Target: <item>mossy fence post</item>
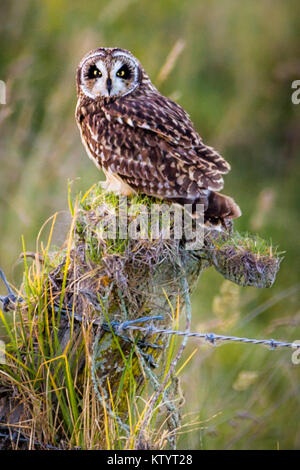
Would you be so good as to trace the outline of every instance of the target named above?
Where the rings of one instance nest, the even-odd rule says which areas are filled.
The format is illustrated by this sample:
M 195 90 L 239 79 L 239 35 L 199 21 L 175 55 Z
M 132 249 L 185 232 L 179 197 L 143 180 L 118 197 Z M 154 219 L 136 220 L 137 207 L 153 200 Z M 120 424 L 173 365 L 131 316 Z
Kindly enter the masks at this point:
M 166 421 L 170 429 L 176 429 L 178 418 L 170 396 L 164 393 L 167 388 L 166 378 L 168 371 L 164 369 L 170 344 L 170 336 L 162 334 L 148 336 L 140 332 L 119 331 L 117 325 L 140 318 L 151 317 L 159 321 L 159 328 L 176 328 L 177 314 L 187 314 L 184 328 L 190 329 L 190 304 L 189 297 L 202 272 L 212 266 L 225 278 L 242 286 L 269 287 L 273 284 L 281 260 L 265 245 L 259 246 L 248 236 L 243 237 L 233 231 L 231 227 L 221 233 L 214 229 L 205 230 L 203 247 L 199 250 L 187 250 L 181 240 L 175 240 L 123 239 L 111 240 L 102 235 L 111 226 L 117 203 L 115 196 L 103 193 L 98 185 L 80 200 L 78 207 L 73 209 L 74 215 L 69 239 L 64 250 L 56 253 L 50 250 L 36 256 L 40 278 L 36 277 L 36 282 L 40 282 L 38 292 L 35 296 L 27 292 L 27 301 L 9 306 L 13 312 L 21 309 L 23 321 L 26 316 L 43 318 L 43 326 L 33 323 L 34 328 L 38 328 L 32 349 L 38 357 L 40 352 L 41 336 L 46 335 L 45 345 L 50 345 L 46 356 L 48 362 L 52 360 L 51 353 L 57 356 L 65 354 L 72 379 L 76 386 L 71 390 L 82 398 L 87 381 L 93 384 L 94 394 L 98 401 L 98 426 L 103 427 L 107 413 L 126 431 L 128 427 L 126 423 L 130 406 L 129 401 L 137 397 L 149 381 L 153 387 L 155 400 L 163 395 L 168 417 Z M 33 417 L 36 411 L 33 406 L 24 404 L 24 393 L 20 397 L 16 383 L 2 377 L 0 384 L 0 422 L 16 426 Z M 140 421 L 135 446 L 146 447 L 152 444 L 144 444 L 146 423 L 152 411 L 149 407 Z M 137 203 L 149 208 L 154 201 L 149 198 L 138 196 L 128 201 L 129 207 Z M 33 431 L 37 441 L 46 441 L 37 421 Z M 136 215 L 127 211 L 128 223 L 136 222 Z M 41 372 L 46 360 L 39 365 L 39 381 L 46 378 Z M 55 377 L 59 376 L 63 387 L 65 374 L 61 368 Z M 172 383 L 173 371 L 169 360 L 169 379 Z M 80 411 L 72 413 L 80 424 Z M 59 396 L 53 399 L 53 404 L 60 400 Z M 27 361 L 22 352 L 22 345 L 19 354 Z M 28 282 L 22 287 L 28 291 Z M 175 447 L 174 431 L 172 441 Z

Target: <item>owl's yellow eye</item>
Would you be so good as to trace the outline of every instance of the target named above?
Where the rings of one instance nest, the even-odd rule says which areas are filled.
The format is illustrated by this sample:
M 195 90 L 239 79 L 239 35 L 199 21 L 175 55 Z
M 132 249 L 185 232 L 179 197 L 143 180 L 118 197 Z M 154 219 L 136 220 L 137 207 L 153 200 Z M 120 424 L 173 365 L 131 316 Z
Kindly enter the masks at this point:
M 96 65 L 92 65 L 88 70 L 88 71 L 86 75 L 88 79 L 92 79 L 101 77 L 102 75 L 101 71 L 98 69 Z
M 129 79 L 131 75 L 131 72 L 129 68 L 125 63 L 117 72 L 116 75 L 121 78 L 124 79 Z

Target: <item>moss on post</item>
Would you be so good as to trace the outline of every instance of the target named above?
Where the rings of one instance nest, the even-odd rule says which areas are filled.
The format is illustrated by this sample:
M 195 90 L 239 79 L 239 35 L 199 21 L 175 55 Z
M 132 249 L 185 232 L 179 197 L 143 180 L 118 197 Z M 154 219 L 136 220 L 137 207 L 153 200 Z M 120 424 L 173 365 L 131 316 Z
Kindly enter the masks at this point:
M 62 252 L 46 251 L 37 257 L 29 271 L 27 259 L 23 289 L 24 302 L 11 307 L 19 316 L 10 339 L 10 355 L 6 365 L 2 367 L 0 391 L 5 398 L 0 413 L 2 423 L 9 422 L 12 409 L 19 409 L 13 423 L 20 424 L 25 420 L 33 422 L 36 445 L 60 445 L 61 440 L 66 441 L 68 447 L 103 448 L 107 439 L 107 423 L 111 418 L 111 434 L 121 432 L 132 434 L 125 422 L 129 413 L 133 413 L 134 404 L 143 387 L 150 382 L 160 398 L 159 377 L 166 377 L 165 363 L 171 364 L 169 336 L 161 334 L 149 337 L 139 332 L 119 331 L 114 325 L 140 318 L 163 316 L 158 325 L 162 328 L 176 328 L 178 312 L 183 315 L 187 296 L 193 289 L 202 272 L 212 266 L 227 279 L 243 286 L 270 287 L 274 282 L 281 258 L 262 240 L 248 235 L 242 236 L 229 229 L 221 233 L 213 228 L 204 230 L 204 247 L 199 250 L 186 250 L 182 241 L 172 238 L 164 239 L 161 225 L 158 239 L 152 241 L 141 217 L 141 207 L 150 208 L 155 200 L 142 196 L 137 196 L 121 203 L 113 194 L 104 194 L 97 184 L 81 200 L 74 210 L 74 216 L 66 249 Z M 146 424 L 137 420 L 132 447 L 154 446 L 145 437 Z M 144 229 L 144 237 L 136 239 L 120 237 L 120 221 L 123 217 L 141 233 Z M 163 398 L 169 414 L 168 424 L 174 423 L 174 408 L 166 393 Z M 13 356 L 23 358 L 24 367 L 19 374 L 15 372 Z M 23 388 L 21 383 L 24 378 L 32 384 Z M 112 229 L 116 229 L 114 240 L 108 234 Z M 27 405 L 19 407 L 27 393 Z M 161 375 L 156 376 L 153 371 L 158 367 Z M 152 415 L 149 409 L 144 415 L 151 419 Z M 171 236 L 173 227 L 171 218 Z

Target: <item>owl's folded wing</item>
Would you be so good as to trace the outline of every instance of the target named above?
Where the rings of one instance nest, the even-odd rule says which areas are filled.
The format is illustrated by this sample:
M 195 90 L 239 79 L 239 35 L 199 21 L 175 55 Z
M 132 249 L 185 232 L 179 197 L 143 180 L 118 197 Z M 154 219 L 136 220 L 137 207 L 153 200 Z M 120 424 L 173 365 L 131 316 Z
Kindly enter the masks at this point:
M 114 115 L 104 115 L 100 113 L 86 118 L 82 123 L 84 134 L 88 147 L 94 158 L 104 169 L 121 178 L 135 190 L 139 190 L 149 195 L 155 195 L 161 197 L 174 197 L 199 196 L 205 189 L 218 190 L 223 187 L 223 180 L 221 172 L 217 170 L 213 163 L 200 158 L 188 158 L 189 150 L 184 148 L 179 144 L 175 145 L 164 139 L 159 133 L 148 130 L 141 126 L 137 126 L 135 119 L 127 125 L 124 118 Z
M 114 119 L 133 128 L 137 127 L 149 132 L 154 133 L 171 146 L 176 149 L 176 153 L 181 160 L 188 164 L 196 165 L 203 164 L 221 174 L 228 173 L 230 166 L 213 148 L 204 144 L 200 136 L 195 130 L 193 125 L 188 115 L 179 105 L 167 98 L 154 91 L 151 95 L 141 95 L 137 97 L 132 95 L 127 96 L 106 105 L 104 110 L 108 119 Z

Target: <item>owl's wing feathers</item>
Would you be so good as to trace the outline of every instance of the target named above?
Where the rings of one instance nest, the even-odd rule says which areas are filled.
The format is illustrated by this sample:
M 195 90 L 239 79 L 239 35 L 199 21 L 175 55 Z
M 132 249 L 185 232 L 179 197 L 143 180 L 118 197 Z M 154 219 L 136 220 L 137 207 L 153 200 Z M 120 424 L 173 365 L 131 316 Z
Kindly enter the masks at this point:
M 141 95 L 137 98 L 125 97 L 106 106 L 105 110 L 106 116 L 135 130 L 139 129 L 143 130 L 145 135 L 152 145 L 159 145 L 160 150 L 166 154 L 165 162 L 168 167 L 172 161 L 175 162 L 182 180 L 185 174 L 189 175 L 191 182 L 195 182 L 198 188 L 220 190 L 223 186 L 222 174 L 227 173 L 230 169 L 230 165 L 211 147 L 205 145 L 195 129 L 187 113 L 177 104 L 157 93 L 154 93 L 150 96 Z

